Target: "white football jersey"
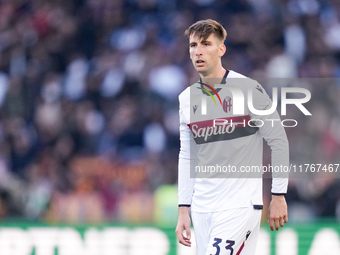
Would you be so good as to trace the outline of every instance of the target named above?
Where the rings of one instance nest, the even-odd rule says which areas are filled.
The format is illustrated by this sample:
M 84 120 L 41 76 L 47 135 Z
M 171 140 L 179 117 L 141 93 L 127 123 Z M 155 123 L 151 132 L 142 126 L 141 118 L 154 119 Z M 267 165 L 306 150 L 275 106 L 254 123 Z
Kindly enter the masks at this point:
M 281 124 L 279 115 L 276 110 L 270 114 L 253 114 L 257 110 L 249 109 L 248 102 L 250 97 L 252 100 L 251 105 L 258 110 L 270 110 L 272 106 L 272 101 L 259 83 L 253 80 L 233 71 L 228 71 L 220 85 L 216 85 L 215 89 L 197 82 L 186 89 L 179 95 L 180 136 L 181 146 L 179 157 L 179 168 L 178 185 L 179 205 L 191 206 L 191 211 L 204 212 L 213 212 L 242 207 L 246 207 L 252 204 L 256 207 L 262 207 L 262 181 L 261 170 L 255 179 L 254 175 L 248 176 L 250 169 L 262 168 L 263 137 L 271 148 L 272 166 L 289 166 L 289 153 L 288 142 L 285 131 Z M 273 178 L 272 187 L 272 194 L 283 194 L 287 192 L 288 179 L 285 174 L 284 178 Z

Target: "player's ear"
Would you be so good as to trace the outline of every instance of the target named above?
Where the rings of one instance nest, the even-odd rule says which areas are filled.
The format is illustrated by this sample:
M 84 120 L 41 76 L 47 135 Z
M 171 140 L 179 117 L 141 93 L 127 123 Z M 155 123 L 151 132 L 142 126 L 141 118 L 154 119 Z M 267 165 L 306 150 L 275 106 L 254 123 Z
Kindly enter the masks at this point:
M 225 54 L 226 50 L 226 46 L 223 44 L 221 44 L 219 48 L 219 56 L 221 57 Z

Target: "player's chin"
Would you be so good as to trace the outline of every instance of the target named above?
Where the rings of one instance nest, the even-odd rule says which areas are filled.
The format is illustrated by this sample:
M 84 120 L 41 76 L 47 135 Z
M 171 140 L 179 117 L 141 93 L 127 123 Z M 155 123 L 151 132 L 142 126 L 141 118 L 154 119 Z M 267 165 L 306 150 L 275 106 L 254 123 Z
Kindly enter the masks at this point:
M 195 64 L 195 70 L 200 73 L 204 73 L 203 74 L 206 72 L 206 68 L 201 66 L 196 66 Z

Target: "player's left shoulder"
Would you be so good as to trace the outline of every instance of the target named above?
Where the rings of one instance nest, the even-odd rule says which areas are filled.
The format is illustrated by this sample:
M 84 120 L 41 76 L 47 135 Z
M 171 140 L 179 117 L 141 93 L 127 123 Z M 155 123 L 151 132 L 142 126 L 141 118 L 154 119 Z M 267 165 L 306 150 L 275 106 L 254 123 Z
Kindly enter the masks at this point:
M 256 80 L 237 72 L 230 69 L 228 77 L 231 81 L 237 83 L 237 87 L 241 88 L 242 90 L 246 90 L 250 89 L 252 90 L 256 90 L 262 93 L 266 92 L 265 91 L 261 84 Z

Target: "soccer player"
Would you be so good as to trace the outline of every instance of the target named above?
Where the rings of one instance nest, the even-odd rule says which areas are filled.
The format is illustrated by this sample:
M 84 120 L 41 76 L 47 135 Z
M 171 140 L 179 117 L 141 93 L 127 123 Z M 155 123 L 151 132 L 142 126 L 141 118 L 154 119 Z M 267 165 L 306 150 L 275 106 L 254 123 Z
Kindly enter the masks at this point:
M 178 185 L 179 207 L 179 214 L 176 232 L 179 243 L 191 247 L 191 235 L 190 228 L 192 219 L 196 240 L 198 255 L 247 255 L 254 254 L 260 225 L 261 214 L 263 206 L 262 195 L 262 178 L 245 178 L 239 177 L 229 178 L 212 174 L 213 178 L 199 175 L 200 178 L 190 178 L 190 171 L 206 172 L 224 169 L 228 171 L 232 169 L 236 172 L 256 166 L 262 166 L 263 138 L 271 148 L 271 163 L 273 167 L 288 166 L 289 162 L 288 142 L 284 129 L 279 121 L 275 122 L 265 121 L 271 119 L 280 119 L 276 110 L 270 111 L 273 103 L 261 85 L 255 81 L 234 71 L 225 69 L 222 65 L 221 58 L 226 52 L 224 42 L 228 32 L 220 24 L 212 19 L 197 21 L 184 32 L 189 39 L 189 47 L 190 57 L 195 68 L 199 74 L 200 80 L 187 88 L 179 95 L 180 135 L 181 146 L 179 156 Z M 272 181 L 272 199 L 269 207 L 268 222 L 272 231 L 281 227 L 288 221 L 287 206 L 284 195 L 287 191 L 288 179 L 279 174 Z M 249 109 L 246 103 L 248 93 L 251 93 L 252 104 L 255 109 L 262 110 L 268 114 L 254 114 L 255 110 Z M 245 112 L 233 114 L 236 106 Z M 244 102 L 241 101 L 240 92 L 245 96 Z M 191 206 L 191 220 L 188 214 Z

